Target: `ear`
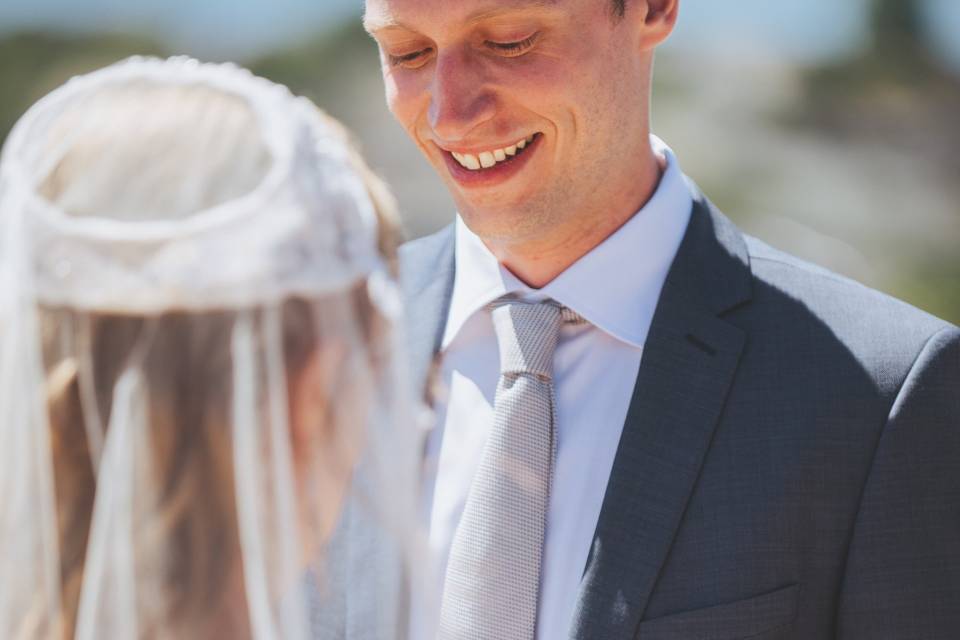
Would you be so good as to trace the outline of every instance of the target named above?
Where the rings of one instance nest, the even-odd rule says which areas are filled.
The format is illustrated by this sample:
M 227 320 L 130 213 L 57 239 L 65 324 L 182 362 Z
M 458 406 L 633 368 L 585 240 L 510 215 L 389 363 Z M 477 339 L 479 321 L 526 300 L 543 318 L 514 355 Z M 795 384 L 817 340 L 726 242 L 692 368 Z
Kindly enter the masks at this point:
M 635 22 L 640 38 L 639 43 L 641 50 L 652 50 L 666 40 L 673 30 L 677 21 L 679 10 L 679 0 L 626 0 L 626 18 Z
M 344 358 L 344 349 L 339 344 L 326 344 L 312 353 L 299 371 L 291 374 L 291 379 L 287 380 L 289 391 L 289 415 L 292 446 L 295 459 L 307 459 L 313 455 L 315 447 L 327 445 L 331 435 L 330 430 L 334 426 L 329 424 L 330 381 Z
M 335 388 L 330 381 L 335 377 L 345 358 L 346 349 L 331 340 L 310 354 L 306 363 L 288 379 L 290 398 L 290 431 L 298 522 L 302 557 L 309 563 L 320 557 L 322 546 L 329 540 L 339 519 L 355 458 L 345 454 L 344 436 L 333 419 L 331 403 L 345 402 L 342 397 L 337 397 Z

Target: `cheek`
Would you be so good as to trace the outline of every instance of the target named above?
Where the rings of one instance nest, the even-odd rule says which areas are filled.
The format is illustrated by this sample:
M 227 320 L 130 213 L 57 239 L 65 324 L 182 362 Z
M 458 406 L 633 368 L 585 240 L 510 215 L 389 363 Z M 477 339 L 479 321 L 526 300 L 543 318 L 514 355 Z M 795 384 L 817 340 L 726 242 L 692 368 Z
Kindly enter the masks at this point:
M 399 115 L 402 111 L 403 106 L 402 101 L 402 94 L 395 79 L 386 72 L 384 72 L 383 78 L 385 90 L 386 102 L 389 109 L 396 119 L 400 119 Z
M 577 144 L 580 137 L 577 133 L 583 130 L 584 110 L 589 108 L 594 98 L 583 86 L 584 82 L 579 76 L 580 72 L 575 66 L 553 59 L 544 59 L 535 61 L 514 70 L 509 80 L 508 110 L 513 111 L 513 106 L 522 109 L 518 115 L 521 123 L 533 126 L 548 136 L 550 146 L 555 153 L 563 154 Z M 530 122 L 526 122 L 524 111 L 534 116 Z M 511 118 L 505 120 L 510 123 Z
M 425 84 L 423 80 L 408 73 L 396 72 L 385 69 L 383 76 L 387 106 L 394 117 L 405 129 L 412 133 L 424 109 Z
M 548 45 L 528 58 L 519 58 L 504 65 L 498 74 L 500 87 L 509 87 L 510 94 L 519 103 L 551 120 L 559 120 L 556 125 L 563 127 L 565 122 L 569 124 L 571 115 L 589 108 L 596 99 L 602 97 L 594 95 L 597 84 L 597 77 L 605 75 L 604 60 L 596 48 L 583 41 L 573 38 L 567 38 Z
M 589 143 L 592 147 L 596 139 L 616 128 L 613 124 L 624 117 L 634 117 L 638 109 L 637 95 L 635 89 L 637 82 L 632 74 L 625 67 L 622 55 L 610 55 L 607 49 L 595 49 L 577 51 L 579 55 L 568 62 L 553 83 L 551 99 L 564 106 L 569 126 L 581 134 L 588 134 L 591 139 Z M 542 86 L 540 93 L 547 96 L 548 88 Z

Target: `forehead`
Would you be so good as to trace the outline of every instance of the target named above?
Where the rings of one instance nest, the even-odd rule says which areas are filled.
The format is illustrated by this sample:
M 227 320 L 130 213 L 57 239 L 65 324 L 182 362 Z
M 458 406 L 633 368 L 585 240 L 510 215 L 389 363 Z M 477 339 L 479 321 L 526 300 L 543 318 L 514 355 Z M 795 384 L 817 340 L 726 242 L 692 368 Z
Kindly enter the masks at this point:
M 371 33 L 393 27 L 414 27 L 418 22 L 429 21 L 435 24 L 439 22 L 451 25 L 475 22 L 500 15 L 518 12 L 544 10 L 559 10 L 571 0 L 366 0 L 363 23 L 366 29 Z

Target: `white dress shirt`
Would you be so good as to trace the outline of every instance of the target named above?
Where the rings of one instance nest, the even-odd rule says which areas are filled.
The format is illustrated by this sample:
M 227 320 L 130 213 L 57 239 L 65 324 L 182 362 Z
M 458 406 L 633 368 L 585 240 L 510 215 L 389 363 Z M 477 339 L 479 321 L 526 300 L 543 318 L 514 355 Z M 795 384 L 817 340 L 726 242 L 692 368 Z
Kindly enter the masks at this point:
M 667 164 L 653 197 L 626 224 L 541 289 L 531 289 L 511 274 L 457 216 L 456 225 L 456 276 L 441 349 L 440 387 L 445 390 L 436 407 L 436 426 L 428 438 L 424 514 L 428 521 L 432 569 L 439 599 L 449 549 L 493 420 L 493 402 L 499 376 L 499 354 L 492 321 L 486 305 L 507 292 L 533 299 L 551 298 L 582 315 L 590 324 L 563 327 L 554 357 L 557 451 L 548 512 L 537 629 L 539 640 L 559 640 L 568 636 L 577 595 L 638 372 L 644 343 L 665 278 L 689 221 L 693 199 L 674 155 L 658 138 L 652 137 L 655 149 Z

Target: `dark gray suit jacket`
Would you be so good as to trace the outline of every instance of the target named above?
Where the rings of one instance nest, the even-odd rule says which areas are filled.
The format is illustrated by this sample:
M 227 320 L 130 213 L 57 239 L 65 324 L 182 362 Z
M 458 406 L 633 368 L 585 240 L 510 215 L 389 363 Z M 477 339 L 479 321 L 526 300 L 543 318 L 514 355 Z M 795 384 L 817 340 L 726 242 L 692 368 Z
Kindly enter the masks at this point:
M 658 302 L 580 590 L 570 638 L 608 640 L 681 638 L 711 640 L 960 638 L 960 329 L 891 298 L 775 250 L 745 235 L 698 193 L 689 227 Z M 450 228 L 403 246 L 401 256 L 414 376 L 423 381 L 442 334 L 454 278 L 454 237 Z M 631 277 L 627 263 L 618 277 Z

